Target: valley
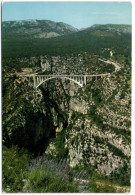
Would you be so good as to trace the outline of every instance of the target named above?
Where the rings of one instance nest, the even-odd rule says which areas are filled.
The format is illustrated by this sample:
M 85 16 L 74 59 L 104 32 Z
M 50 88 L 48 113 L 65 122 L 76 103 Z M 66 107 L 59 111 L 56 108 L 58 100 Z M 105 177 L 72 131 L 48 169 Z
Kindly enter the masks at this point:
M 131 25 L 95 25 L 80 31 L 69 25 L 50 21 L 37 21 L 6 22 L 3 22 L 2 27 L 2 96 L 3 100 L 2 113 L 3 131 L 2 135 L 3 151 L 3 186 L 4 192 L 89 192 L 130 192 L 131 156 Z M 27 74 L 44 75 L 74 75 L 92 75 L 109 74 L 109 76 L 104 76 L 96 79 L 92 79 L 88 77 L 86 85 L 80 86 L 72 80 L 57 77 L 44 82 L 36 88 L 33 83 L 22 76 Z M 18 165 L 21 167 L 18 171 Z

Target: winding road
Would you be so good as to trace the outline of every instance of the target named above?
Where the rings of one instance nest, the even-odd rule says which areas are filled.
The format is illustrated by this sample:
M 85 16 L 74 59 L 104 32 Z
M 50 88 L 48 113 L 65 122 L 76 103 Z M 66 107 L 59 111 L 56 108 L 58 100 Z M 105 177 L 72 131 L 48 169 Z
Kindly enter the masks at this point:
M 99 57 L 99 61 L 105 62 L 105 63 L 114 65 L 115 67 L 115 72 L 119 71 L 121 68 L 118 63 L 110 61 L 111 60 L 104 60 L 100 58 Z

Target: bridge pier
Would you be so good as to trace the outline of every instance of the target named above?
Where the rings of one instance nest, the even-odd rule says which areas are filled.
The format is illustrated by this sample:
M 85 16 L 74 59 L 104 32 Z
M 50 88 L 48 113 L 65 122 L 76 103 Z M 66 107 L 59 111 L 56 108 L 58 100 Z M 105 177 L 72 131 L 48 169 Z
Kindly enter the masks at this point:
M 35 76 L 33 76 L 34 86 L 35 88 L 37 85 L 37 77 Z
M 80 77 L 80 83 L 83 84 L 83 77 Z
M 84 76 L 84 85 L 88 84 L 87 83 L 87 78 L 85 74 Z

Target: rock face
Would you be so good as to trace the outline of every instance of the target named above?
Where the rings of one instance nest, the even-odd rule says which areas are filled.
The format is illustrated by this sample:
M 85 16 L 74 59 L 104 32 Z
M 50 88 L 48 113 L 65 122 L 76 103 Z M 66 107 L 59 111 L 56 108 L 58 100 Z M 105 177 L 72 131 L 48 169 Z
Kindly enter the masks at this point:
M 41 154 L 45 151 L 48 144 L 50 138 L 54 138 L 57 131 L 61 131 L 66 124 L 65 115 L 61 112 L 65 112 L 68 108 L 68 101 L 64 95 L 63 97 L 64 88 L 61 88 L 61 82 L 54 82 L 50 83 L 50 87 L 45 84 L 39 89 L 35 89 L 32 84 L 28 83 L 28 82 L 21 78 L 17 78 L 5 77 L 3 87 L 4 92 L 3 117 L 3 143 L 8 146 L 15 145 L 26 148 L 32 152 L 36 155 Z
M 73 167 L 82 163 L 86 160 L 87 165 L 94 167 L 97 172 L 107 175 L 111 175 L 112 174 L 126 163 L 130 167 L 130 118 L 131 114 L 130 95 L 130 84 L 128 87 L 123 98 L 121 98 L 122 90 L 121 86 L 127 83 L 127 79 L 126 81 L 121 74 L 120 78 L 113 75 L 109 78 L 104 78 L 99 81 L 95 81 L 86 86 L 83 91 L 82 91 L 75 96 L 70 99 L 69 115 L 65 146 L 68 148 L 70 165 Z
M 28 86 L 28 82 L 22 83 L 21 78 L 20 80 L 16 79 L 15 81 L 12 80 L 7 89 L 8 95 L 11 97 L 5 97 L 6 103 L 3 107 L 3 139 L 5 144 L 7 145 L 8 143 L 16 145 L 27 148 L 36 154 L 40 151 L 43 152 L 43 148 L 47 147 L 47 139 L 50 133 L 50 132 L 45 130 L 45 129 L 50 128 L 51 131 L 53 131 L 53 126 L 47 122 L 48 114 L 49 113 L 46 113 L 45 105 L 43 101 L 43 96 L 40 90 L 35 90 L 32 86 Z M 46 141 L 46 143 L 42 141 L 42 140 Z M 9 83 L 8 79 L 6 82 Z

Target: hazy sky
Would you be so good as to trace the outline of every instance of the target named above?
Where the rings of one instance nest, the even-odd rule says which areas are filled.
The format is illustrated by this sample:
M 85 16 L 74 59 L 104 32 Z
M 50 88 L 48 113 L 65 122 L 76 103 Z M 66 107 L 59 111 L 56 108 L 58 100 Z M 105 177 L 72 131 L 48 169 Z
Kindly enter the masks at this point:
M 69 24 L 77 28 L 83 28 L 88 27 L 94 24 L 106 24 L 110 23 L 117 24 L 131 24 L 131 3 L 127 2 L 118 2 L 114 1 L 116 2 L 6 2 L 2 4 L 2 21 L 26 20 L 31 19 L 47 20 L 51 20 L 57 22 L 64 22 Z

